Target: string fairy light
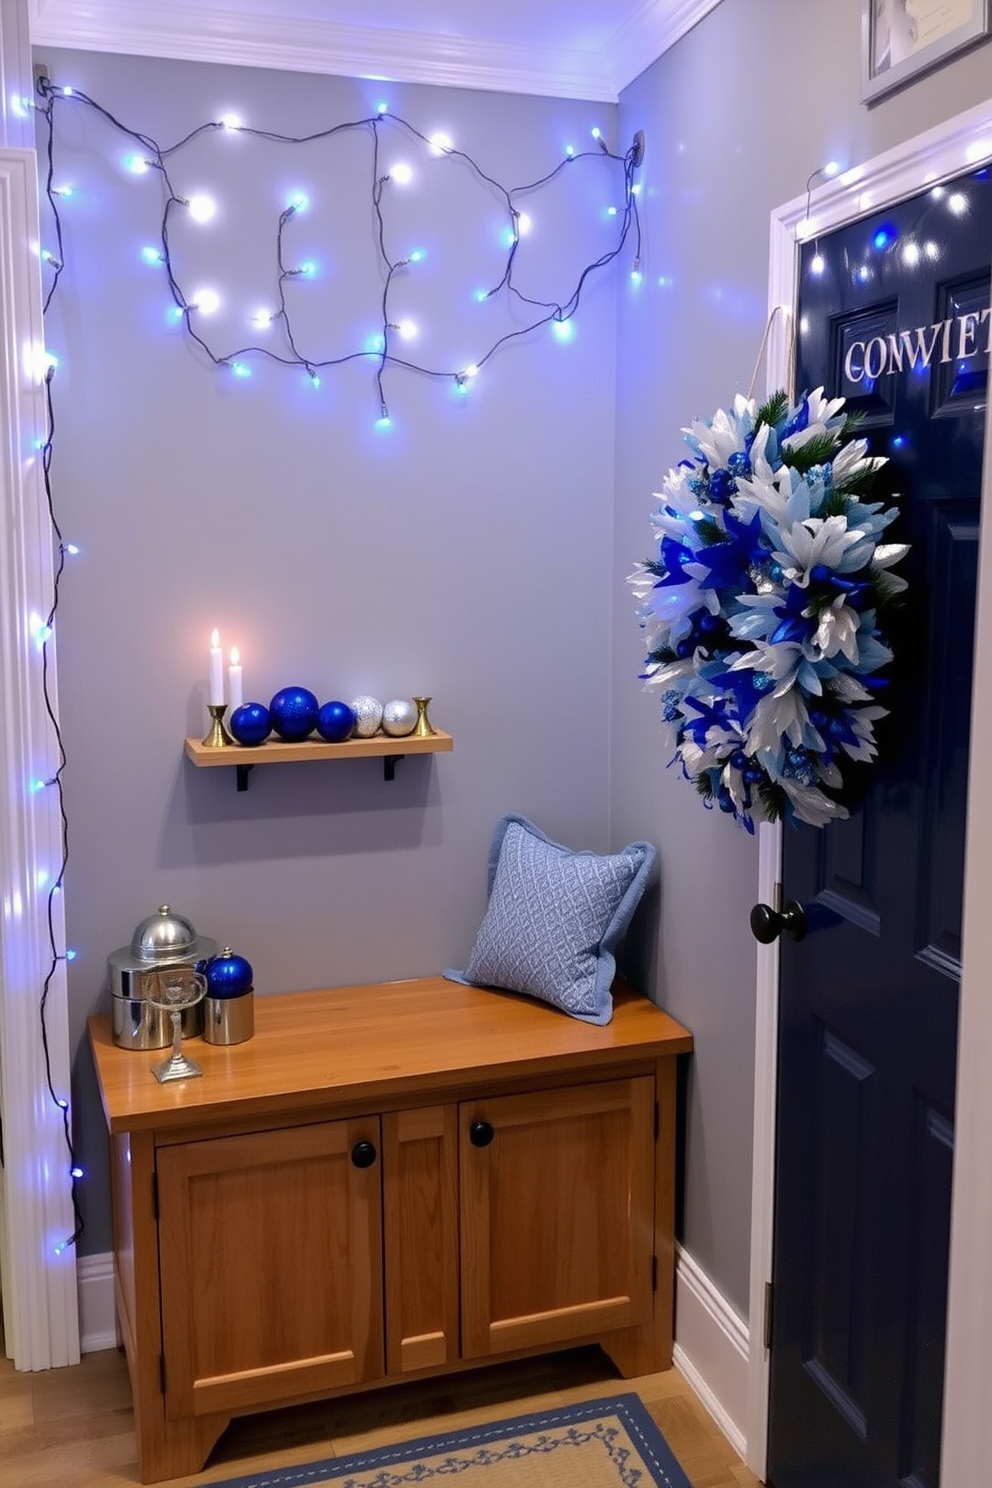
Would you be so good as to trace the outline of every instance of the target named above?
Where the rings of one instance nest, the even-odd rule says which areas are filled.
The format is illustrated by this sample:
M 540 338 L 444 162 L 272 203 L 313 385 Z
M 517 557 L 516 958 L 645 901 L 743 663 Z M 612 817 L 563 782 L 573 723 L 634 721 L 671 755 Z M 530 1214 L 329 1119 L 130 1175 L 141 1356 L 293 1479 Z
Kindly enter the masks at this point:
M 39 1011 L 46 1086 L 53 1103 L 60 1113 L 69 1161 L 68 1173 L 73 1220 L 73 1232 L 55 1244 L 55 1253 L 59 1255 L 76 1244 L 84 1228 L 77 1187 L 85 1172 L 77 1159 L 72 1137 L 69 1101 L 56 1091 L 53 1078 L 47 1018 L 47 1006 L 52 984 L 61 963 L 75 960 L 76 952 L 70 948 L 59 952 L 55 924 L 55 899 L 62 890 L 69 858 L 68 835 L 69 826 L 64 797 L 63 776 L 67 761 L 60 724 L 53 703 L 49 682 L 50 644 L 54 634 L 62 578 L 67 558 L 78 554 L 78 546 L 65 542 L 55 511 L 51 475 L 55 430 L 54 403 L 51 391 L 57 367 L 49 364 L 44 379 L 47 428 L 46 437 L 41 447 L 41 465 L 50 525 L 57 544 L 50 609 L 38 633 L 41 642 L 43 702 L 53 730 L 58 756 L 58 765 L 53 775 L 40 785 L 55 790 L 60 821 L 60 862 L 55 876 L 47 883 L 46 916 L 49 947 L 49 966 L 43 982 Z
M 380 102 L 372 115 L 335 124 L 300 137 L 247 126 L 230 115 L 201 124 L 170 146 L 161 146 L 151 136 L 128 128 L 108 109 L 80 90 L 56 85 L 43 75 L 37 85 L 48 133 L 48 196 L 58 244 L 51 258 L 47 308 L 65 266 L 59 196 L 54 186 L 55 114 L 63 104 L 93 110 L 126 140 L 123 165 L 135 174 L 159 173 L 165 198 L 159 244 L 141 249 L 146 261 L 164 267 L 175 318 L 213 364 L 245 378 L 254 358 L 303 369 L 316 388 L 323 370 L 363 359 L 374 365 L 380 428 L 391 424 L 385 392 L 386 369 L 398 368 L 448 382 L 463 392 L 470 377 L 466 367 L 431 367 L 415 359 L 408 349 L 417 336 L 408 317 L 393 312 L 391 303 L 397 277 L 426 258 L 423 247 L 394 258 L 387 246 L 387 212 L 393 189 L 405 190 L 416 178 L 416 171 L 394 146 L 395 137 L 424 148 L 429 156 L 457 161 L 497 197 L 506 216 L 506 256 L 502 275 L 494 285 L 477 290 L 473 300 L 480 306 L 502 295 L 523 311 L 522 322 L 498 337 L 471 363 L 473 377 L 503 346 L 549 325 L 556 329 L 575 315 L 588 278 L 618 258 L 631 232 L 635 241 L 633 282 L 640 280 L 641 232 L 634 176 L 644 153 L 641 133 L 623 155 L 611 152 L 598 129 L 592 130 L 593 150 L 579 150 L 569 144 L 555 166 L 539 178 L 511 188 L 501 184 L 444 133 L 425 134 Z M 177 189 L 169 168 L 184 149 L 205 135 L 220 130 L 288 146 L 312 146 L 350 131 L 368 133 L 372 143 L 372 199 L 375 247 L 383 280 L 378 333 L 354 350 L 330 357 L 303 354 L 285 288 L 289 282 L 320 279 L 320 265 L 311 259 L 296 264 L 288 259 L 286 236 L 290 222 L 310 204 L 304 192 L 292 196 L 275 221 L 276 280 L 272 306 L 255 311 L 249 322 L 259 331 L 279 322 L 286 342 L 282 349 L 254 342 L 223 350 L 211 336 L 202 319 L 220 308 L 219 292 L 206 285 L 188 292 L 180 281 L 170 247 L 170 226 L 179 210 L 204 223 L 213 219 L 217 203 L 203 191 L 186 196 Z M 580 272 L 569 294 L 561 300 L 541 300 L 523 293 L 516 276 L 518 250 L 532 219 L 517 203 L 584 159 L 605 158 L 615 163 L 622 181 L 622 201 L 608 219 L 614 230 L 613 244 Z

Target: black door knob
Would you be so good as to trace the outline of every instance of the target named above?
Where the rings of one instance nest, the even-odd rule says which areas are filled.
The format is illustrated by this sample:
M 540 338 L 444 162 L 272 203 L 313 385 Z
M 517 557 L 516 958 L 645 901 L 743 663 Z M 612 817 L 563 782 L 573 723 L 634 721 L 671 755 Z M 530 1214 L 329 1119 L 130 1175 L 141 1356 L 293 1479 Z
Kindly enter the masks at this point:
M 484 1148 L 492 1142 L 495 1134 L 492 1124 L 487 1121 L 481 1119 L 471 1122 L 469 1129 L 469 1137 L 472 1144 L 477 1147 Z
M 376 1162 L 377 1152 L 373 1143 L 364 1139 L 356 1143 L 352 1150 L 351 1159 L 355 1167 L 361 1169 L 368 1168 Z
M 750 913 L 750 927 L 755 939 L 764 944 L 770 944 L 783 933 L 796 942 L 804 940 L 806 933 L 806 920 L 802 905 L 795 901 L 789 901 L 780 912 L 768 905 L 760 902 L 754 905 Z

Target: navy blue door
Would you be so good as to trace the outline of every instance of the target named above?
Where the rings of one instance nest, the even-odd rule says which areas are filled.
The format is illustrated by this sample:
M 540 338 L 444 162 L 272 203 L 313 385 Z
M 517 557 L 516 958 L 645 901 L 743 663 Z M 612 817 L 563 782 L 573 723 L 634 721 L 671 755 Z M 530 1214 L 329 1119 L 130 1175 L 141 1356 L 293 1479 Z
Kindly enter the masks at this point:
M 888 671 L 890 716 L 877 727 L 881 761 L 866 772 L 864 803 L 848 822 L 786 833 L 782 897 L 805 905 L 810 933 L 800 943 L 782 939 L 769 1458 L 769 1478 L 779 1488 L 934 1488 L 938 1480 L 949 1230 L 968 747 L 983 425 L 989 358 L 989 264 L 992 257 L 992 179 L 983 171 L 936 188 L 802 247 L 797 344 L 797 389 L 822 385 L 862 414 L 871 454 L 890 457 L 876 491 L 897 494 L 901 516 L 886 537 L 913 544 L 899 570 L 911 584 L 903 607 L 887 626 L 898 659 Z

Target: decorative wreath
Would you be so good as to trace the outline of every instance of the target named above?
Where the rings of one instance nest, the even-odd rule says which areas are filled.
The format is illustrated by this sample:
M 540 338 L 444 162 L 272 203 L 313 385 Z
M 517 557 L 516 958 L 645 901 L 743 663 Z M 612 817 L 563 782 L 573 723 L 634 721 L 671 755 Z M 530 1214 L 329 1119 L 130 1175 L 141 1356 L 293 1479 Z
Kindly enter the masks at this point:
M 854 763 L 875 757 L 874 723 L 888 711 L 875 700 L 885 681 L 875 675 L 893 657 L 876 624 L 876 613 L 907 587 L 904 579 L 888 570 L 908 552 L 908 545 L 879 542 L 898 511 L 863 501 L 884 459 L 866 456 L 867 441 L 851 438 L 857 422 L 841 413 L 844 399 L 826 399 L 820 387 L 793 405 L 781 391 L 760 406 L 738 394 L 732 410 L 682 430 L 693 457 L 669 471 L 652 522 L 659 535 L 658 557 L 641 564 L 629 580 L 638 596 L 638 619 L 649 637 L 644 686 L 662 692 L 662 717 L 674 737 L 676 759 L 710 808 L 715 804 L 753 833 L 755 822 L 782 820 L 820 826 L 848 816 Z

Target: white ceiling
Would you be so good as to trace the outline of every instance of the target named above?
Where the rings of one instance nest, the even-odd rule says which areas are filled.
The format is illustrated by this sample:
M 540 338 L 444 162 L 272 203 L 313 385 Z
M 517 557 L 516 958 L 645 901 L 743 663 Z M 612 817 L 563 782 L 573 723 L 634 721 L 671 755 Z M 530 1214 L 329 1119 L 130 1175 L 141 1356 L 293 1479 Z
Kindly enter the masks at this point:
M 612 102 L 629 82 L 703 17 L 720 0 L 206 0 L 28 0 L 32 44 L 286 69 Z

